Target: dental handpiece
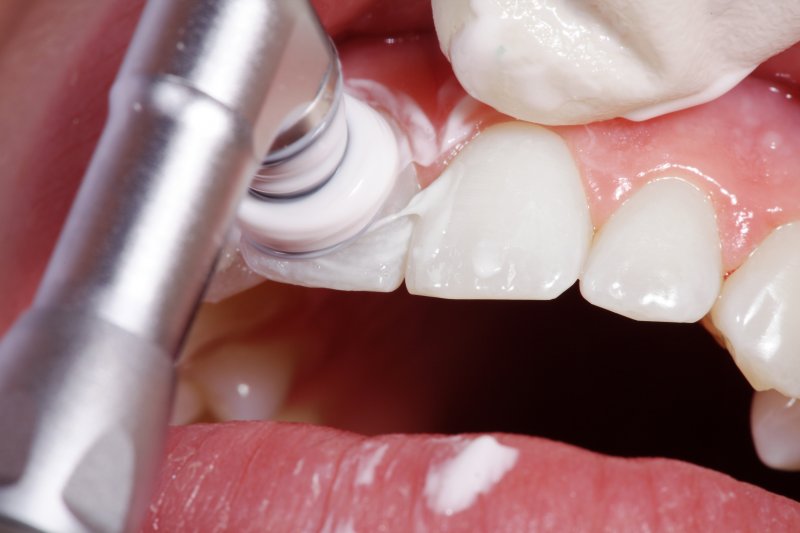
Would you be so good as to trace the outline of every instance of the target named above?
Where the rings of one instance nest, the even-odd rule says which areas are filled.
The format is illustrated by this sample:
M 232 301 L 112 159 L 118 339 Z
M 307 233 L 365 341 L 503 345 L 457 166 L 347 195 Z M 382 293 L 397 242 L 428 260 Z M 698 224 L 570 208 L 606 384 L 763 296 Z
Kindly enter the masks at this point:
M 135 531 L 141 524 L 161 462 L 175 379 L 173 366 L 239 204 L 261 165 L 272 168 L 311 148 L 335 120 L 342 85 L 336 52 L 306 0 L 151 0 L 146 7 L 113 87 L 107 123 L 31 308 L 18 319 L 0 346 L 0 531 L 99 532 Z M 276 192 L 262 184 L 259 194 L 297 195 L 317 185 L 308 179 Z

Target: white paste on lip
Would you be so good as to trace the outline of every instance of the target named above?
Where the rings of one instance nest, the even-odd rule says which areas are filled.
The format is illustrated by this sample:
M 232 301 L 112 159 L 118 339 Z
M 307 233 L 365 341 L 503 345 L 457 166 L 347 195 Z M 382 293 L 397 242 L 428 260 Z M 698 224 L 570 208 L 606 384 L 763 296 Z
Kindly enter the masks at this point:
M 357 533 L 355 527 L 353 518 L 349 518 L 347 521 L 335 523 L 334 519 L 329 516 L 319 533 Z
M 356 530 L 352 518 L 346 522 L 342 523 L 337 526 L 336 533 L 356 533 Z
M 371 452 L 370 454 L 359 459 L 359 467 L 356 475 L 355 486 L 370 486 L 374 481 L 376 469 L 382 460 L 388 448 L 388 444 L 383 444 L 376 447 L 373 443 L 368 443 L 365 447 L 365 452 Z
M 487 494 L 516 464 L 519 454 L 517 449 L 502 445 L 493 436 L 482 436 L 467 443 L 455 457 L 430 469 L 426 479 L 424 493 L 429 508 L 437 513 L 450 516 L 468 509 L 481 494 Z

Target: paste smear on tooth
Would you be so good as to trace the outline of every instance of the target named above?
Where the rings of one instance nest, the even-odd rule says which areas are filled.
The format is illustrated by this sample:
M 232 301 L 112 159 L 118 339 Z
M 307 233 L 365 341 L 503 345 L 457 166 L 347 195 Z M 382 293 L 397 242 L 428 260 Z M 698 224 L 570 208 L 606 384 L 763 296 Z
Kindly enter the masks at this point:
M 598 232 L 581 279 L 581 293 L 591 303 L 637 320 L 673 322 L 694 322 L 699 320 L 712 308 L 721 287 L 723 273 L 720 245 L 713 206 L 708 198 L 694 186 L 680 179 L 661 179 L 648 184 L 623 204 Z
M 451 62 L 455 73 L 470 95 L 515 118 L 546 124 L 580 124 L 615 117 L 643 120 L 712 100 L 732 88 L 764 60 L 800 40 L 800 2 L 735 0 L 722 3 L 716 0 L 630 1 L 620 0 L 577 2 L 566 0 L 433 0 L 434 22 L 442 50 Z
M 406 269 L 406 285 L 411 293 L 448 298 L 554 299 L 575 282 L 585 259 L 592 233 L 587 203 L 577 169 L 565 144 L 559 136 L 538 126 L 517 122 L 510 122 L 490 127 L 474 140 L 456 157 L 438 180 L 416 196 L 405 213 L 417 215 Z

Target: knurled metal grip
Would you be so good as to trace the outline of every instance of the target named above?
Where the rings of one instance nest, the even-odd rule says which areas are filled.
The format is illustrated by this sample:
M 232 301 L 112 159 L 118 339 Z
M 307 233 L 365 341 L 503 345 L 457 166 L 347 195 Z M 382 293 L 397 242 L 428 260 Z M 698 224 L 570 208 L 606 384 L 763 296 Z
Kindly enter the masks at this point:
M 235 213 L 253 175 L 292 109 L 302 109 L 326 82 L 329 42 L 307 0 L 149 0 L 111 92 L 109 118 L 32 307 L 12 328 L 0 346 L 0 531 L 97 532 L 136 531 L 145 512 L 154 473 L 160 464 L 173 387 L 172 359 L 180 348 Z M 310 76 L 297 88 L 277 81 L 289 42 L 303 43 L 303 31 L 310 44 L 308 49 L 321 78 Z

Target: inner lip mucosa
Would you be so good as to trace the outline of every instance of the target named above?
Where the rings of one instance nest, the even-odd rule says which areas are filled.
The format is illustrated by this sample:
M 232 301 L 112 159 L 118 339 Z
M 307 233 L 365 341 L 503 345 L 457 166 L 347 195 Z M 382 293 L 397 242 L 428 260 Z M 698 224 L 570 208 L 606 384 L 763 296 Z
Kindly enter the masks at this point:
M 759 462 L 750 437 L 749 412 L 752 390 L 729 356 L 700 325 L 636 322 L 587 304 L 575 286 L 554 301 L 457 301 L 411 296 L 402 288 L 390 294 L 352 293 L 284 286 L 268 282 L 224 302 L 206 305 L 201 315 L 220 315 L 220 308 L 262 309 L 249 316 L 245 326 L 222 327 L 223 333 L 206 342 L 189 342 L 197 359 L 226 342 L 273 343 L 275 339 L 292 344 L 291 384 L 276 414 L 277 419 L 306 421 L 370 435 L 392 433 L 467 433 L 502 432 L 541 436 L 615 456 L 676 458 L 719 471 L 800 501 L 798 475 L 773 471 Z M 214 421 L 214 415 L 205 410 L 195 421 Z M 191 372 L 193 360 L 182 363 Z

